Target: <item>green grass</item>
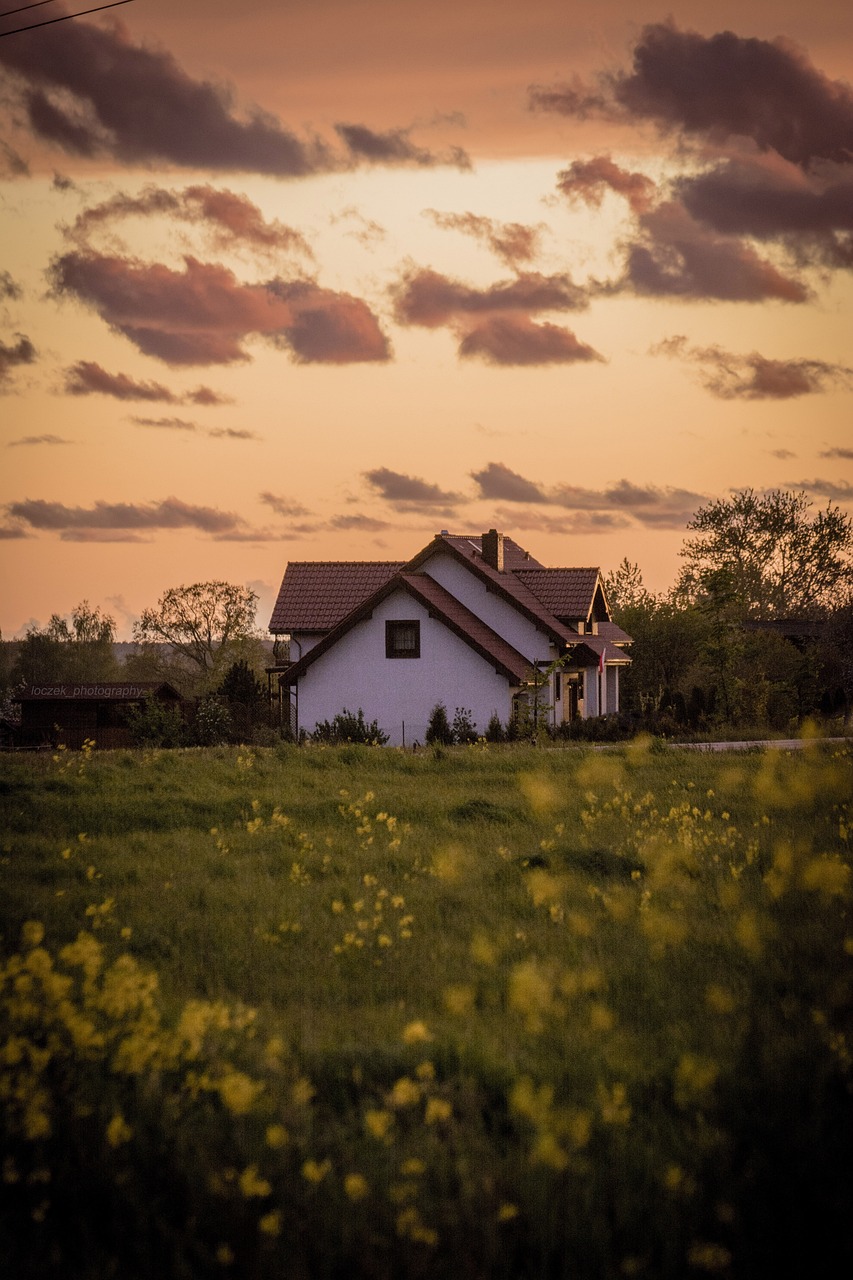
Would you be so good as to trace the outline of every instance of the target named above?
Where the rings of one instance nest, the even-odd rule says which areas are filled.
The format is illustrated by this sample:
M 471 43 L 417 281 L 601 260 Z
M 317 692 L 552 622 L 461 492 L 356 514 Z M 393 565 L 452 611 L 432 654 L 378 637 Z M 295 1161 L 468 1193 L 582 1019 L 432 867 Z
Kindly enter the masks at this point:
M 415 754 L 358 747 L 197 750 L 5 757 L 0 764 L 3 815 L 0 1010 L 4 1207 L 0 1212 L 0 1256 L 10 1274 L 59 1278 L 354 1277 L 612 1277 L 759 1276 L 793 1268 L 820 1275 L 836 1253 L 853 1263 L 849 1226 L 853 937 L 850 856 L 852 750 L 702 754 L 637 743 L 604 751 L 477 747 Z

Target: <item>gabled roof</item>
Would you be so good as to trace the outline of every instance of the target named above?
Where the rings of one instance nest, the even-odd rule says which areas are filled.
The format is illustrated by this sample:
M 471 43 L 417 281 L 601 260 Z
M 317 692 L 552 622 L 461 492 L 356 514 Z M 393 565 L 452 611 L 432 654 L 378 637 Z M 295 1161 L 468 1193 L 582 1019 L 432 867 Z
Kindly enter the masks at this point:
M 606 639 L 612 644 L 619 646 L 633 643 L 633 638 L 615 623 L 610 621 L 599 621 L 597 624 L 597 630 L 598 636 Z
M 561 619 L 585 620 L 589 618 L 593 607 L 596 590 L 600 583 L 600 570 L 596 567 L 578 568 L 523 568 L 516 571 L 516 575 L 554 616 Z
M 353 561 L 322 561 L 318 562 L 291 562 L 287 565 L 269 626 L 270 633 L 279 634 L 295 632 L 325 632 L 336 626 L 346 615 L 391 578 L 402 566 L 401 562 Z
M 514 572 L 522 568 L 542 568 L 541 564 L 525 549 L 508 536 L 504 534 L 503 539 L 504 565 L 505 569 Z M 437 537 L 448 543 L 451 543 L 464 552 L 473 548 L 482 554 L 482 535 L 466 534 L 450 534 L 443 531 Z
M 530 621 L 559 645 L 577 643 L 577 632 L 559 621 L 542 603 L 522 580 L 520 574 L 506 571 L 500 572 L 487 563 L 477 545 L 480 539 L 455 537 L 439 534 L 405 566 L 405 571 L 418 570 L 434 554 L 443 552 L 451 555 L 473 572 L 493 591 L 512 603 Z

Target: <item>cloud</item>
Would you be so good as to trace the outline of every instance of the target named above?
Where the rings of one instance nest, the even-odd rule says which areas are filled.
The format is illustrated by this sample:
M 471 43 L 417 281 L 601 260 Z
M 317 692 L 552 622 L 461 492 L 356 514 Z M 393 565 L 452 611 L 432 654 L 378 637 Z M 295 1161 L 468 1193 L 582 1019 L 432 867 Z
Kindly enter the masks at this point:
M 449 509 L 462 500 L 462 494 L 443 490 L 438 486 L 429 482 L 382 467 L 361 473 L 375 493 L 398 510 L 407 512 L 424 510 Z
M 258 206 L 244 195 L 206 185 L 192 185 L 180 192 L 149 185 L 136 196 L 118 193 L 105 201 L 82 211 L 67 232 L 69 239 L 85 246 L 94 231 L 128 217 L 163 217 L 202 226 L 211 233 L 214 247 L 222 250 L 238 246 L 269 254 L 296 253 L 312 259 L 312 250 L 301 233 L 275 219 L 267 222 Z
M 694 218 L 723 233 L 745 235 L 764 241 L 776 241 L 789 250 L 796 260 L 840 268 L 853 268 L 853 179 L 840 175 L 835 167 L 816 173 L 804 174 L 790 166 L 772 166 L 739 160 L 725 163 L 703 173 L 683 179 L 676 186 L 685 207 Z
M 634 52 L 632 72 L 612 77 L 613 100 L 631 117 L 653 120 L 661 129 L 708 137 L 719 142 L 734 137 L 750 138 L 762 151 L 771 150 L 805 168 L 816 158 L 847 163 L 853 154 L 853 89 L 844 82 L 831 80 L 815 68 L 804 51 L 783 37 L 772 41 L 741 37 L 728 30 L 706 38 L 694 31 L 680 31 L 671 22 L 646 25 Z
M 650 354 L 677 358 L 697 366 L 699 381 L 713 395 L 722 399 L 788 399 L 822 392 L 835 387 L 847 388 L 853 385 L 853 369 L 819 360 L 801 358 L 785 360 L 770 359 L 756 352 L 740 356 L 717 346 L 690 346 L 686 337 L 679 335 L 662 341 L 650 348 Z
M 310 511 L 297 501 L 266 491 L 259 495 L 260 501 L 271 507 L 274 512 L 283 518 L 297 518 L 312 515 Z
M 235 440 L 258 440 L 263 438 L 254 432 L 248 429 L 230 428 L 208 428 L 205 433 L 208 437 Z
M 190 528 L 209 534 L 222 534 L 242 527 L 245 523 L 238 515 L 213 508 L 188 504 L 174 497 L 159 502 L 139 504 L 96 502 L 92 508 L 70 507 L 62 503 L 43 500 L 27 500 L 8 504 L 7 512 L 13 519 L 24 522 L 34 529 L 66 535 L 83 532 L 88 535 L 98 533 Z
M 530 529 L 549 534 L 572 535 L 602 534 L 631 527 L 631 521 L 622 514 L 606 511 L 581 511 L 569 515 L 553 516 L 544 514 L 539 507 L 529 510 L 522 507 L 505 508 L 497 507 L 494 512 L 495 518 L 500 524 L 519 530 Z
M 605 191 L 610 190 L 623 197 L 635 214 L 645 213 L 655 202 L 656 184 L 644 174 L 626 170 L 615 164 L 609 156 L 599 156 L 586 160 L 575 161 L 566 169 L 558 173 L 557 183 L 559 190 L 571 200 L 581 200 L 592 207 L 600 208 Z
M 845 460 L 853 460 L 853 449 L 849 448 L 843 448 L 835 447 L 821 452 L 819 456 L 827 458 L 837 458 Z
M 30 171 L 27 163 L 14 148 L 4 140 L 0 138 L 0 174 L 5 177 L 13 179 L 29 176 Z
M 22 334 L 17 334 L 17 342 L 11 345 L 7 344 L 0 340 L 0 388 L 10 380 L 13 370 L 20 366 L 31 364 L 35 361 L 37 353 L 35 348 L 29 338 Z
M 470 473 L 477 484 L 480 497 L 490 501 L 501 500 L 519 504 L 559 506 L 569 510 L 587 513 L 589 528 L 593 519 L 616 520 L 616 528 L 627 515 L 644 525 L 662 528 L 681 528 L 706 498 L 702 495 L 678 488 L 642 485 L 623 479 L 600 491 L 573 485 L 561 484 L 548 488 L 526 478 L 501 463 L 489 463 L 484 469 Z M 511 513 L 506 522 L 512 523 Z
M 54 434 L 46 433 L 39 435 L 22 437 L 16 440 L 12 440 L 7 443 L 7 447 L 31 446 L 36 445 L 64 445 L 73 443 L 67 439 L 58 436 Z
M 580 342 L 571 330 L 549 323 L 536 323 L 523 316 L 492 316 L 468 331 L 459 343 L 459 355 L 463 358 L 481 358 L 491 364 L 501 366 L 539 366 L 558 363 L 572 363 L 582 361 L 603 361 L 602 357 L 592 348 Z
M 23 525 L 0 525 L 0 540 L 8 541 L 28 538 L 32 536 Z
M 34 132 L 70 153 L 86 156 L 109 154 L 127 163 L 163 162 L 183 167 L 261 173 L 280 177 L 299 176 L 329 169 L 333 163 L 327 148 L 317 139 L 301 140 L 273 116 L 254 106 L 241 116 L 235 112 L 232 94 L 226 87 L 191 78 L 169 53 L 132 42 L 125 28 L 118 24 L 107 27 L 77 21 L 41 30 L 37 39 L 0 40 L 0 64 L 19 76 L 23 104 Z
M 371 533 L 372 532 L 380 532 L 391 527 L 390 522 L 363 515 L 345 515 L 334 517 L 330 522 L 330 527 L 335 530 Z
M 665 201 L 642 215 L 638 221 L 638 235 L 627 243 L 625 273 L 617 288 L 627 288 L 642 296 L 752 302 L 771 300 L 801 303 L 811 298 L 811 289 L 795 277 L 784 273 L 747 243 L 731 237 L 718 235 L 697 223 L 679 201 Z
M 54 259 L 50 273 L 55 294 L 74 297 L 97 312 L 110 327 L 130 340 L 141 352 L 175 366 L 225 364 L 249 359 L 244 343 L 256 335 L 290 348 L 300 362 L 342 363 L 389 359 L 389 346 L 372 311 L 361 299 L 324 289 L 309 281 L 271 281 L 264 284 L 244 284 L 225 266 L 203 263 L 188 255 L 182 271 L 125 257 L 100 255 L 90 251 L 73 251 Z
M 347 206 L 338 212 L 329 214 L 329 224 L 334 226 L 341 222 L 348 222 L 354 224 L 344 234 L 356 240 L 366 248 L 371 248 L 387 238 L 387 231 L 377 222 L 364 216 L 355 206 Z
M 804 490 L 829 499 L 853 505 L 853 483 L 841 480 L 825 480 L 817 478 L 812 480 L 802 480 L 790 483 L 785 487 Z
M 533 226 L 514 222 L 506 223 L 468 212 L 463 214 L 443 213 L 433 209 L 426 209 L 423 213 L 442 229 L 461 231 L 482 243 L 510 267 L 533 261 L 539 252 L 544 223 Z
M 778 449 L 769 451 L 771 456 L 775 457 L 780 460 L 788 460 L 798 456 L 794 452 L 785 448 L 780 448 Z
M 0 273 L 0 299 L 19 300 L 22 295 L 22 291 L 20 287 L 8 271 L 2 270 Z
M 396 316 L 401 324 L 438 327 L 461 317 L 507 311 L 526 312 L 581 310 L 588 305 L 587 293 L 564 274 L 547 276 L 537 273 L 520 273 L 513 279 L 480 290 L 427 268 L 410 268 L 392 289 Z
M 133 416 L 131 420 L 134 425 L 146 428 L 152 428 L 190 432 L 194 432 L 198 429 L 196 423 L 175 417 L 154 418 Z
M 488 500 L 500 500 L 523 503 L 548 503 L 549 499 L 541 487 L 508 468 L 505 464 L 491 462 L 484 469 L 470 473 L 479 488 L 479 496 Z
M 377 132 L 361 124 L 338 123 L 333 127 L 350 154 L 358 159 L 389 165 L 404 165 L 411 164 L 421 167 L 449 166 L 464 170 L 471 169 L 471 160 L 462 148 L 454 147 L 445 152 L 435 153 L 415 145 L 409 137 L 410 129 L 400 128 Z
M 188 403 L 203 407 L 213 407 L 233 403 L 232 398 L 224 396 L 208 387 L 202 386 L 179 396 L 161 383 L 151 381 L 138 381 L 123 373 L 111 374 L 94 361 L 80 361 L 64 370 L 64 392 L 76 396 L 103 394 L 121 401 L 142 401 L 172 404 Z

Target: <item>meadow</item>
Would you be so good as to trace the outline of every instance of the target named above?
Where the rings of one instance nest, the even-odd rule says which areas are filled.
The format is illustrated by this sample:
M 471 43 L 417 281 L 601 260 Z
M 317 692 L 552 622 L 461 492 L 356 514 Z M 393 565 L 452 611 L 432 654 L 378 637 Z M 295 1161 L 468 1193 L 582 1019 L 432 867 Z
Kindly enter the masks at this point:
M 645 740 L 603 750 L 476 746 L 411 752 L 362 747 L 221 748 L 7 756 L 0 761 L 3 831 L 0 855 L 0 1106 L 2 1114 L 0 1261 L 7 1275 L 75 1280 L 205 1280 L 479 1278 L 549 1280 L 847 1274 L 853 1267 L 853 1073 L 852 746 L 713 754 L 682 751 Z

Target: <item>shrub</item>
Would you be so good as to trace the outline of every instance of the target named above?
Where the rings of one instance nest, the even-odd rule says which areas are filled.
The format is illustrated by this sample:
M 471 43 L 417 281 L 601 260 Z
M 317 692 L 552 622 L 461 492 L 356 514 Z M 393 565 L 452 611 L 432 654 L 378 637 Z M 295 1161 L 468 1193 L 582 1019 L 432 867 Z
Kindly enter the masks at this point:
M 506 741 L 506 735 L 497 712 L 494 712 L 489 721 L 485 733 L 486 741 L 490 743 L 500 743 Z
M 471 717 L 471 709 L 456 707 L 451 730 L 453 742 L 463 745 L 471 744 L 477 741 L 478 736 L 476 726 Z
M 196 714 L 193 736 L 197 745 L 206 746 L 218 745 L 227 742 L 231 733 L 232 723 L 228 709 L 216 695 L 210 695 L 200 700 Z
M 124 713 L 124 719 L 134 745 L 144 747 L 176 747 L 184 741 L 185 728 L 180 707 L 152 697 L 144 700 L 141 704 L 129 706 Z
M 446 708 L 443 703 L 437 703 L 432 709 L 426 734 L 426 743 L 433 745 L 450 745 L 453 741 L 453 735 L 447 715 Z
M 312 742 L 335 745 L 347 743 L 354 743 L 366 745 L 385 745 L 390 737 L 380 729 L 375 719 L 368 724 L 365 720 L 363 709 L 359 708 L 357 713 L 353 713 L 345 708 L 341 712 L 335 715 L 331 722 L 327 720 L 317 723 L 311 737 Z

